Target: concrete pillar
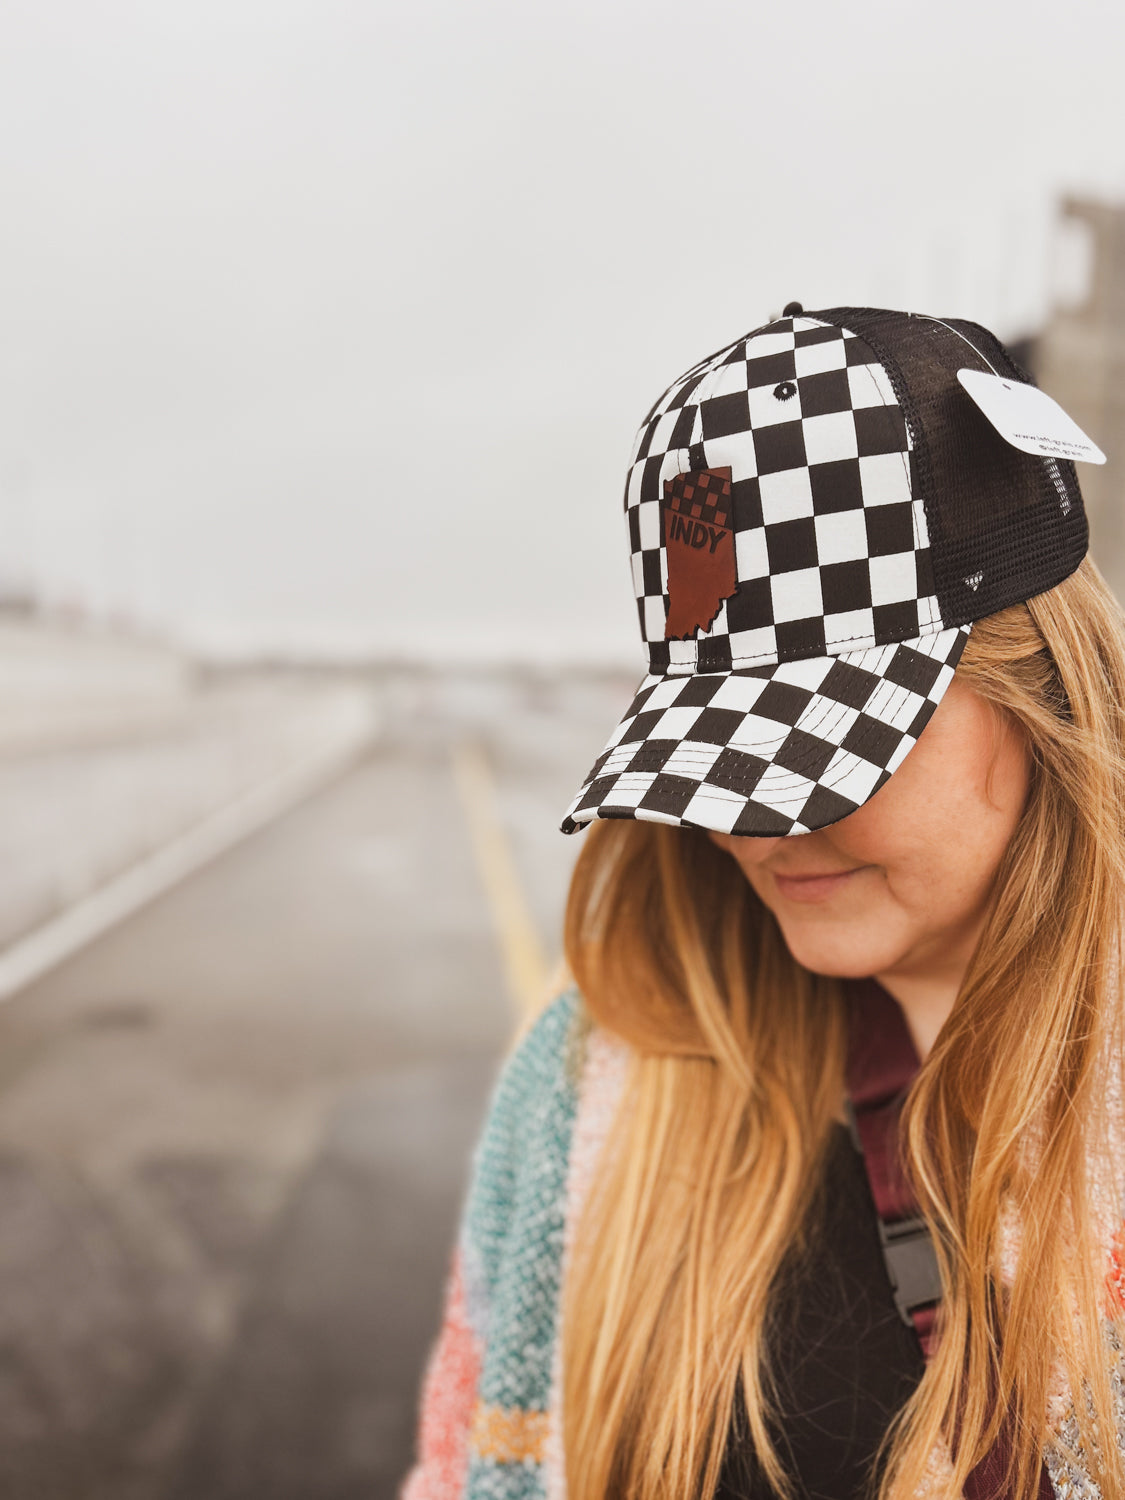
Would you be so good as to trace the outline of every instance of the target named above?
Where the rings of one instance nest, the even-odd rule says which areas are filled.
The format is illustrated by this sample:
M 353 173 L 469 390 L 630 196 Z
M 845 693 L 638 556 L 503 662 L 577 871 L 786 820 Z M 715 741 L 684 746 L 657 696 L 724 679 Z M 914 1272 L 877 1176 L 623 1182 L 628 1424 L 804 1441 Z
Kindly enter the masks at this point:
M 1091 522 L 1092 556 L 1120 599 L 1125 600 L 1125 207 L 1076 198 L 1066 198 L 1062 205 L 1062 215 L 1085 224 L 1091 237 L 1092 261 L 1086 298 L 1078 305 L 1054 310 L 1037 347 L 1036 370 L 1039 382 L 1107 454 L 1107 465 L 1078 464 L 1079 477 Z

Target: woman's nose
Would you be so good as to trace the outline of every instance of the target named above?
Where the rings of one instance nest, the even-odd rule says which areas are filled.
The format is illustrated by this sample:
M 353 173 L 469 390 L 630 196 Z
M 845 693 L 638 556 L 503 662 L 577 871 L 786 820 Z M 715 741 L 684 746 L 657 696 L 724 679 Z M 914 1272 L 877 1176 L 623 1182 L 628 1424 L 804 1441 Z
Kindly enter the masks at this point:
M 757 836 L 748 835 L 739 837 L 737 841 L 740 847 L 742 860 L 746 863 L 758 864 L 764 861 L 772 852 L 777 845 L 782 842 L 781 837 Z
M 776 836 L 733 835 L 712 832 L 710 836 L 717 845 L 732 856 L 743 866 L 759 864 L 766 859 L 781 839 Z

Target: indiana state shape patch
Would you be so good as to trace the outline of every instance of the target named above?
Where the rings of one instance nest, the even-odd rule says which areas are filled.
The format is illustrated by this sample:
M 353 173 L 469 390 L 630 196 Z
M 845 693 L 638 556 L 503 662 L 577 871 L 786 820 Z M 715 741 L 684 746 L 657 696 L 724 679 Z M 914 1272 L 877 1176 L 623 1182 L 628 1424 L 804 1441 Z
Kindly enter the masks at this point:
M 736 592 L 737 584 L 731 491 L 731 467 L 691 471 L 664 482 L 662 514 L 667 566 L 669 605 L 665 628 L 665 639 L 683 639 L 711 626 L 724 600 Z

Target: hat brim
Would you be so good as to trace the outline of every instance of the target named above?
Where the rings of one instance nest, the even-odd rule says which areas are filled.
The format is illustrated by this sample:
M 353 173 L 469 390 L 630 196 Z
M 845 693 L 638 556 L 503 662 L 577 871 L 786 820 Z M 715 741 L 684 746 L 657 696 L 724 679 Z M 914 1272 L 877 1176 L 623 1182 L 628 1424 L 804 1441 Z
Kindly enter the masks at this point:
M 595 819 L 629 818 L 726 833 L 776 837 L 810 832 L 841 820 L 869 800 L 903 762 L 947 691 L 972 626 L 962 625 L 909 640 L 839 655 L 810 658 L 727 672 L 647 676 L 610 741 L 584 781 L 561 826 L 568 833 Z

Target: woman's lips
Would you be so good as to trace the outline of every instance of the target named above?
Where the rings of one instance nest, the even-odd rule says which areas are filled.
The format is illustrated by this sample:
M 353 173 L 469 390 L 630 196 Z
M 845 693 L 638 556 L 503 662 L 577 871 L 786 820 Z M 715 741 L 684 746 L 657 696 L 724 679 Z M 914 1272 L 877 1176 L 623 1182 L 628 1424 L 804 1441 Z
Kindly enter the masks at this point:
M 774 874 L 774 880 L 779 893 L 788 900 L 800 903 L 813 903 L 825 901 L 841 890 L 868 866 L 842 872 L 801 876 Z

